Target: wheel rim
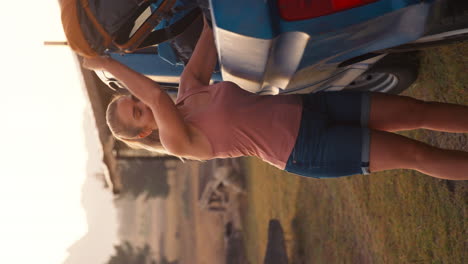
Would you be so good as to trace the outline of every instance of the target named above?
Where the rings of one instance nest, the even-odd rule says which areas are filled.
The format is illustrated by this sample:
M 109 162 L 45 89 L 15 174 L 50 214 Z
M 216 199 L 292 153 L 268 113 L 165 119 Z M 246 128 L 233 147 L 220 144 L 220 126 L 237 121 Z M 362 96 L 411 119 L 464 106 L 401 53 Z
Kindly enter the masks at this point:
M 362 90 L 377 92 L 388 92 L 395 88 L 398 84 L 398 79 L 396 75 L 389 73 L 379 73 L 375 72 L 377 73 L 372 73 L 364 74 L 360 76 L 350 83 L 348 87 L 349 89 Z

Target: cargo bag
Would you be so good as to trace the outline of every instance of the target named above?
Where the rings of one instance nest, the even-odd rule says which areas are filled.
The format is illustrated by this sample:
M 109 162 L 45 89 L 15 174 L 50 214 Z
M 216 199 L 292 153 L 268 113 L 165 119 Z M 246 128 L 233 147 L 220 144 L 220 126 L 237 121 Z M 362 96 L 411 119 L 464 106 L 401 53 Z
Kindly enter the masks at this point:
M 176 0 L 60 0 L 62 25 L 69 45 L 75 52 L 84 57 L 93 57 L 103 55 L 107 53 L 129 53 L 170 40 L 184 32 L 192 22 L 201 17 L 201 11 L 196 4 L 185 6 L 186 11 L 184 16 L 168 26 L 155 30 L 163 20 L 167 21 L 171 19 L 175 13 L 182 10 L 174 8 Z M 143 13 L 151 10 L 150 14 L 143 22 L 138 21 Z

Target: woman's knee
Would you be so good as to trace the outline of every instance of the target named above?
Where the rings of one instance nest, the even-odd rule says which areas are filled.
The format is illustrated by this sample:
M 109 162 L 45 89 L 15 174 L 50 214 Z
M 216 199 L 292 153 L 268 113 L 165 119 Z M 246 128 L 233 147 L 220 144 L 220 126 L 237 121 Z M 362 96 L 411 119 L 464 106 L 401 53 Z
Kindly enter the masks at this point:
M 372 131 L 371 135 L 370 154 L 370 171 L 379 171 L 393 169 L 418 169 L 428 159 L 429 150 L 425 144 L 420 142 L 400 135 L 387 132 L 377 131 Z
M 424 125 L 429 107 L 428 103 L 411 97 L 383 94 L 373 94 L 371 105 L 371 117 L 370 124 L 376 126 L 374 128 L 379 130 L 394 131 L 409 129 L 420 128 Z
M 409 139 L 409 141 L 404 147 L 401 152 L 402 158 L 404 159 L 406 168 L 419 170 L 430 160 L 431 154 L 431 147 L 421 142 L 415 140 Z

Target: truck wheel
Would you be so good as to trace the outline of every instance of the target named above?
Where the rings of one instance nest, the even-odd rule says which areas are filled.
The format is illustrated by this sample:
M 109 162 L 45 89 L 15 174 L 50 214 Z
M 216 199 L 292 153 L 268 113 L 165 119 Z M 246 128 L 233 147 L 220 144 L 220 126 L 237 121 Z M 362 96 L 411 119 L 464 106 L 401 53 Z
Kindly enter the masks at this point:
M 418 75 L 419 63 L 419 56 L 414 52 L 409 53 L 400 53 L 390 54 L 385 57 L 372 66 L 372 67 L 357 78 L 346 87 L 346 89 L 361 91 L 370 91 L 394 94 L 398 94 L 409 88 L 416 79 Z

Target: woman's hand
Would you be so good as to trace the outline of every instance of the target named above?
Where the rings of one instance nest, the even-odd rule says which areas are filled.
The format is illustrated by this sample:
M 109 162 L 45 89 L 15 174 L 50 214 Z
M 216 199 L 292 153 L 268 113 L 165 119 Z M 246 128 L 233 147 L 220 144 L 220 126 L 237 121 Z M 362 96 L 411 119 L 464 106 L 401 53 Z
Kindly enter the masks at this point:
M 91 58 L 84 58 L 82 64 L 83 67 L 88 69 L 91 70 L 105 70 L 107 66 L 112 60 L 112 58 L 108 57 L 93 57 Z

